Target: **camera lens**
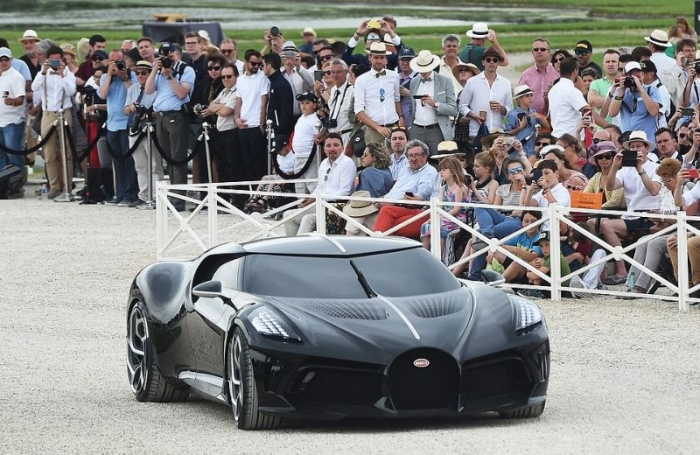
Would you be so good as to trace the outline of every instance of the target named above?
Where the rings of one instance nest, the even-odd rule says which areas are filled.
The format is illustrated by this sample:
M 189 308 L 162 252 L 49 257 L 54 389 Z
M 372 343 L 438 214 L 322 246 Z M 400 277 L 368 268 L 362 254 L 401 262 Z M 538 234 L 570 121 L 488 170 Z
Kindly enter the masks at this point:
M 280 36 L 280 31 L 278 27 L 276 26 L 274 26 L 270 28 L 270 34 L 273 36 Z
M 161 57 L 161 63 L 163 68 L 171 68 L 172 64 L 172 61 L 167 57 Z

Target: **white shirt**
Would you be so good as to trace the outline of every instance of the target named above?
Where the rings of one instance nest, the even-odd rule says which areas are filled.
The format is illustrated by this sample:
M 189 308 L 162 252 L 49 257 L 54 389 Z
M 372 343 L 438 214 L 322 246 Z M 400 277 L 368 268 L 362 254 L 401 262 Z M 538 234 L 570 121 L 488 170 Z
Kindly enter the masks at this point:
M 251 75 L 243 73 L 237 80 L 237 85 L 236 98 L 240 98 L 242 102 L 240 113 L 240 118 L 246 121 L 249 127 L 259 127 L 262 107 L 262 98 L 267 96 L 270 88 L 269 80 L 260 69 L 255 73 Z
M 413 125 L 426 126 L 434 125 L 438 123 L 437 112 L 437 108 L 422 103 L 421 100 L 415 100 L 415 111 L 413 121 Z M 424 95 L 426 94 L 435 99 L 435 93 L 434 86 L 435 76 L 432 72 L 428 81 L 421 76 L 419 76 L 419 82 L 416 95 Z
M 637 171 L 635 167 L 622 167 L 617 172 L 616 179 L 622 183 L 628 211 L 647 211 L 659 209 L 659 197 L 651 195 L 644 185 L 642 180 L 642 176 L 638 175 Z M 661 183 L 661 178 L 656 173 L 657 164 L 648 159 L 643 165 L 643 169 L 652 181 Z M 622 217 L 624 218 L 635 218 L 633 217 Z
M 354 92 L 354 87 L 346 81 L 341 87 L 334 86 L 331 88 L 329 102 L 329 119 L 337 119 L 337 127 L 333 128 L 329 128 L 329 132 L 339 132 L 351 129 L 353 126 L 349 119 L 349 114 L 353 107 L 351 102 Z
M 513 109 L 513 105 L 511 84 L 509 80 L 499 75 L 497 75 L 492 85 L 489 85 L 485 72 L 482 72 L 478 75 L 470 78 L 467 82 L 460 96 L 459 105 L 460 113 L 465 115 L 473 111 L 477 113 L 484 110 L 487 114 L 486 119 L 486 125 L 490 132 L 497 128 L 504 129 L 503 115 L 499 112 L 491 111 L 489 102 L 493 101 L 497 101 L 506 108 L 506 115 Z M 476 136 L 480 126 L 476 120 L 470 119 L 470 136 Z
M 294 129 L 294 133 L 291 146 L 297 158 L 305 158 L 309 156 L 314 144 L 315 136 L 319 133 L 321 124 L 320 120 L 316 114 L 313 113 L 309 115 L 303 115 L 298 119 Z
M 445 62 L 445 57 L 443 56 L 440 60 L 441 62 L 439 66 L 439 74 L 443 75 L 449 78 L 452 83 L 453 87 L 455 91 L 455 99 L 463 89 L 463 87 L 455 77 L 451 67 Z M 458 64 L 462 63 L 458 57 Z
M 657 75 L 664 75 L 668 71 L 670 72 L 671 68 L 677 64 L 675 59 L 668 56 L 663 52 L 655 52 L 651 55 L 650 59 L 655 65 L 657 69 Z
M 32 84 L 32 90 L 36 93 L 41 93 L 43 111 L 54 112 L 71 108 L 72 106 L 72 98 L 76 92 L 76 80 L 74 74 L 65 68 L 64 73 L 64 77 L 60 76 L 50 68 L 45 76 L 40 72 L 37 74 Z M 46 99 L 44 99 L 44 85 L 46 82 Z
M 569 191 L 560 183 L 559 183 L 548 190 L 554 197 L 557 203 L 565 207 L 571 207 L 571 200 Z M 541 191 L 532 196 L 532 200 L 536 202 L 539 207 L 548 207 L 550 203 Z M 543 224 L 542 230 L 545 231 L 549 230 L 549 222 L 547 213 L 543 211 L 543 219 L 547 220 Z
M 316 188 L 312 194 L 317 196 L 323 194 L 329 196 L 346 196 L 350 195 L 354 187 L 356 171 L 356 166 L 353 160 L 342 152 L 339 157 L 331 164 L 328 158 L 324 159 L 320 165 L 318 171 L 318 183 Z
M 231 109 L 235 109 L 237 87 L 235 86 L 230 89 L 224 88 L 219 94 L 214 101 L 222 104 Z M 237 128 L 234 122 L 234 117 L 233 114 L 226 116 L 217 115 L 217 122 L 216 126 L 218 131 L 228 131 Z
M 304 92 L 303 87 L 304 82 L 302 78 L 298 73 L 294 67 L 290 73 L 285 69 L 287 68 L 282 68 L 281 73 L 289 83 L 292 89 L 293 97 L 294 95 L 293 111 L 295 116 L 301 114 L 300 103 L 296 99 L 296 95 Z
M 20 73 L 11 67 L 0 75 L 0 93 L 8 92 L 8 98 L 14 98 L 26 96 L 25 88 L 26 86 L 26 81 Z M 26 106 L 24 102 L 18 106 L 10 106 L 5 104 L 4 100 L 0 100 L 0 127 L 4 127 L 11 124 L 19 124 L 23 122 L 26 116 Z
M 363 112 L 371 119 L 380 125 L 395 124 L 399 119 L 399 115 L 396 110 L 396 105 L 400 100 L 400 94 L 399 92 L 400 82 L 398 73 L 390 70 L 383 70 L 387 73 L 383 76 L 377 77 L 378 72 L 372 69 L 357 78 L 354 89 L 355 99 L 355 103 L 354 107 L 357 114 Z
M 280 170 L 284 173 L 293 173 L 294 167 L 295 156 L 294 152 L 291 151 L 284 156 L 277 154 L 276 159 Z
M 559 137 L 565 134 L 569 134 L 574 135 L 577 126 L 581 119 L 581 114 L 580 109 L 587 105 L 587 103 L 581 91 L 576 88 L 571 80 L 563 77 L 550 89 L 548 96 L 549 102 L 549 111 L 553 127 L 552 136 Z

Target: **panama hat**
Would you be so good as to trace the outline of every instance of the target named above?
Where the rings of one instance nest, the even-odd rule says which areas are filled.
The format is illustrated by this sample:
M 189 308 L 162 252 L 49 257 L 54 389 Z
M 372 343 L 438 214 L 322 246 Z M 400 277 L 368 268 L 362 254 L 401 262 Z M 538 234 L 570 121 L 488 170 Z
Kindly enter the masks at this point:
M 544 158 L 548 153 L 554 153 L 558 155 L 561 153 L 562 157 L 565 150 L 562 146 L 554 144 L 550 144 L 550 145 L 545 146 L 539 151 L 540 158 Z
M 353 217 L 358 217 L 367 216 L 378 211 L 377 206 L 370 201 L 351 200 L 350 203 L 344 206 L 343 211 L 346 215 Z M 351 198 L 370 198 L 371 194 L 365 190 L 360 190 L 352 193 Z
M 472 29 L 466 32 L 466 34 L 468 37 L 480 39 L 485 39 L 488 35 L 489 31 L 487 23 L 481 22 L 477 22 L 472 25 Z
M 458 144 L 454 141 L 443 141 L 438 144 L 437 149 L 437 153 L 429 157 L 434 160 L 441 160 L 441 159 L 453 156 L 456 157 L 466 157 L 466 153 L 460 152 L 458 146 Z
M 40 39 L 37 34 L 35 30 L 29 29 L 27 29 L 23 34 L 22 38 L 20 38 L 19 42 L 32 41 L 36 41 L 36 42 L 40 41 Z
M 421 50 L 415 58 L 410 61 L 410 68 L 415 71 L 419 73 L 426 73 L 431 71 L 435 69 L 440 63 L 440 58 L 432 53 L 428 50 Z
M 533 90 L 527 85 L 520 85 L 515 88 L 513 95 L 513 100 L 517 100 L 519 98 L 526 95 L 533 94 L 534 94 Z
M 466 70 L 471 71 L 474 76 L 479 74 L 481 72 L 477 66 L 471 63 L 460 62 L 452 68 L 452 72 L 455 78 L 455 79 L 459 79 L 459 74 L 462 70 Z
M 370 48 L 366 50 L 367 53 L 371 55 L 390 55 L 393 54 L 389 51 L 387 51 L 385 43 L 381 42 L 373 42 L 370 47 Z
M 625 149 L 629 149 L 631 142 L 642 142 L 646 144 L 649 149 L 654 149 L 654 144 L 648 140 L 646 132 L 642 131 L 632 131 L 627 141 L 622 144 Z
M 72 44 L 68 43 L 63 43 L 58 46 L 62 49 L 62 50 L 64 54 L 69 54 L 73 56 L 73 57 L 77 57 L 77 54 L 75 48 Z
M 503 129 L 499 128 L 495 128 L 491 134 L 486 135 L 481 138 L 481 143 L 484 150 L 488 149 L 492 147 L 494 141 L 499 137 L 513 137 L 512 135 L 505 133 Z
M 643 39 L 648 42 L 656 45 L 662 47 L 670 47 L 673 45 L 669 41 L 667 32 L 661 30 L 655 29 L 650 35 Z

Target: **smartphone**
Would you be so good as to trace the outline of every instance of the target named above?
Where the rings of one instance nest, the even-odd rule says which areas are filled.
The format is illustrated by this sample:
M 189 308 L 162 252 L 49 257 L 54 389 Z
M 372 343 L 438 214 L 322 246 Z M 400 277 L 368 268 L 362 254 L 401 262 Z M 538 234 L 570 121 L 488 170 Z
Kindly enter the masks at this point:
M 694 112 L 694 109 L 692 108 L 681 108 L 681 114 L 684 116 L 692 116 Z
M 636 167 L 637 163 L 637 153 L 636 151 L 628 150 L 623 150 L 622 167 Z
M 533 183 L 538 184 L 538 182 L 542 177 L 542 170 L 540 169 L 533 169 L 532 172 L 532 179 Z
M 405 195 L 410 197 L 414 197 L 414 193 L 410 191 L 406 191 L 405 194 Z
M 370 29 L 380 29 L 381 27 L 381 21 L 377 19 L 373 20 L 369 20 L 367 23 L 367 28 Z
M 419 100 L 423 98 L 423 96 L 426 96 L 424 95 L 413 95 L 413 99 Z
M 321 70 L 315 70 L 314 73 L 314 80 L 320 82 L 324 81 L 323 80 L 323 71 Z
M 693 179 L 697 179 L 700 178 L 700 171 L 697 169 L 688 169 L 688 172 L 689 178 Z

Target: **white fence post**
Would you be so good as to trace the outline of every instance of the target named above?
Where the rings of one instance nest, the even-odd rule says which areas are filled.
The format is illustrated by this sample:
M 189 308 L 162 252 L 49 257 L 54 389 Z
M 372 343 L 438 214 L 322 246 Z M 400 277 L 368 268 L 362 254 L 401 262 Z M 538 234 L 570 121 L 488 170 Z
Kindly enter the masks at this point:
M 156 259 L 159 260 L 163 259 L 165 246 L 168 236 L 168 219 L 167 196 L 167 184 L 163 181 L 157 181 L 156 184 L 156 244 L 157 248 Z
M 210 249 L 218 244 L 218 208 L 217 197 L 218 189 L 216 184 L 210 183 L 207 186 L 208 223 L 208 245 Z
M 430 250 L 433 255 L 440 260 L 442 260 L 441 241 L 441 229 L 440 221 L 441 217 L 437 209 L 442 208 L 439 204 L 439 197 L 432 197 L 430 201 L 430 235 Z
M 689 308 L 687 300 L 689 296 L 688 293 L 689 273 L 688 269 L 687 228 L 687 215 L 685 210 L 677 213 L 678 218 L 677 225 L 677 250 L 678 256 L 677 260 L 678 268 L 678 289 L 679 287 L 678 297 L 679 311 L 683 312 L 687 312 Z
M 561 301 L 561 255 L 560 232 L 560 219 L 566 215 L 562 210 L 562 206 L 556 203 L 549 204 L 547 211 L 550 223 L 550 276 L 551 282 L 550 286 L 551 292 L 551 300 L 557 301 Z

